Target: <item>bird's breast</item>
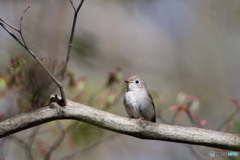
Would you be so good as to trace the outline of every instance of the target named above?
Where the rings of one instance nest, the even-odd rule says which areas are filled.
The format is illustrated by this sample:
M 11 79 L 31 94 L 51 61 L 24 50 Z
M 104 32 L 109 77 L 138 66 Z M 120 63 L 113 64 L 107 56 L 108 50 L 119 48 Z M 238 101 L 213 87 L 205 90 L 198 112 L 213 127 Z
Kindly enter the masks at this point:
M 129 91 L 128 93 L 127 91 L 124 97 L 124 105 L 131 108 L 139 110 L 139 106 L 144 103 L 144 101 L 147 95 L 146 93 L 133 91 Z

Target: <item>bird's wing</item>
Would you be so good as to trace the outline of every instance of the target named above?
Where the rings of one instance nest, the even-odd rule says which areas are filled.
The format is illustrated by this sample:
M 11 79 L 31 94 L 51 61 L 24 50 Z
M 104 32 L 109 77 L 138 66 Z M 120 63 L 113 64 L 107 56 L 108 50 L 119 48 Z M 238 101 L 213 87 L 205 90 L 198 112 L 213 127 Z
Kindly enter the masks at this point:
M 151 95 L 149 91 L 147 89 L 147 94 L 151 100 L 152 105 L 154 110 L 154 116 L 152 120 L 151 119 L 152 122 L 156 122 L 156 115 L 155 106 Z

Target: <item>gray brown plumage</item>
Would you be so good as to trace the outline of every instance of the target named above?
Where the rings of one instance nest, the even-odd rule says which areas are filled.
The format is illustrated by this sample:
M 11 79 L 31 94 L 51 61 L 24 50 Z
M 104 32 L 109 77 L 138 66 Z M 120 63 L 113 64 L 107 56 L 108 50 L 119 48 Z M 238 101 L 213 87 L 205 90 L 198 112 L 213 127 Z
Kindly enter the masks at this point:
M 155 107 L 153 102 L 152 97 L 150 93 L 147 89 L 146 85 L 142 79 L 138 76 L 133 76 L 126 80 L 125 81 L 127 84 L 127 90 L 124 96 L 124 105 L 127 112 L 131 119 L 132 118 L 144 118 L 144 119 L 152 122 L 156 122 L 156 118 Z

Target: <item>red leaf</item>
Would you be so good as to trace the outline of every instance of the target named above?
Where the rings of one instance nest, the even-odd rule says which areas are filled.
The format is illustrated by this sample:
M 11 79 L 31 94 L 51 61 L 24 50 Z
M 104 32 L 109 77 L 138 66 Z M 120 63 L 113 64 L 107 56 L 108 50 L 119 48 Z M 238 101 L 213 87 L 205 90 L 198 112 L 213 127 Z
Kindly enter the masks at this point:
M 201 120 L 200 122 L 199 120 L 199 125 L 202 126 L 203 126 L 207 125 L 207 121 L 205 120 Z
M 236 98 L 232 96 L 229 96 L 229 99 L 236 105 L 237 109 L 240 109 L 240 104 Z
M 173 106 L 169 107 L 169 110 L 172 111 L 180 111 L 180 110 L 184 111 L 188 110 L 184 107 L 180 106 L 175 105 L 177 106 Z
M 170 111 L 181 110 L 182 106 L 173 106 L 169 107 L 169 109 Z

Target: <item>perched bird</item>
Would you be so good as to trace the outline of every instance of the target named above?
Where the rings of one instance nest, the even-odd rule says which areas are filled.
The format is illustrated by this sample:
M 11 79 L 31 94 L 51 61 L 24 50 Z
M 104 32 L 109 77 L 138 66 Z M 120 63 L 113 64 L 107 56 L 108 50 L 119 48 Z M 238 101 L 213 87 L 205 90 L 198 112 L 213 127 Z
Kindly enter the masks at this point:
M 132 118 L 142 118 L 149 121 L 154 122 L 156 122 L 156 118 L 155 107 L 153 102 L 152 97 L 150 93 L 147 89 L 146 85 L 142 79 L 138 76 L 136 76 L 138 75 L 130 77 L 128 80 L 123 81 L 127 83 L 127 90 L 124 96 L 124 105 L 127 112 L 131 119 Z

